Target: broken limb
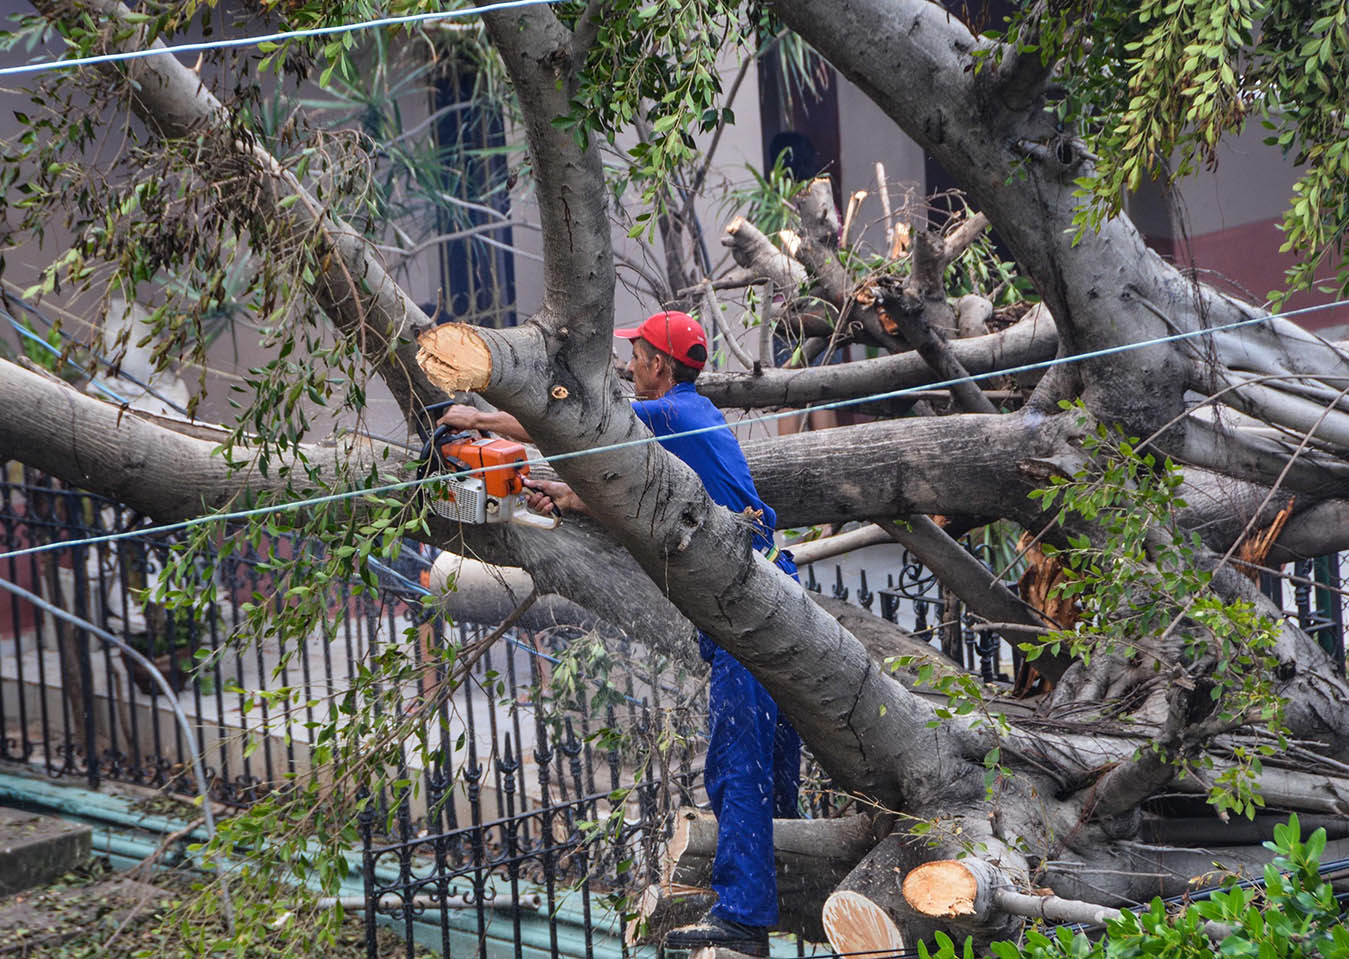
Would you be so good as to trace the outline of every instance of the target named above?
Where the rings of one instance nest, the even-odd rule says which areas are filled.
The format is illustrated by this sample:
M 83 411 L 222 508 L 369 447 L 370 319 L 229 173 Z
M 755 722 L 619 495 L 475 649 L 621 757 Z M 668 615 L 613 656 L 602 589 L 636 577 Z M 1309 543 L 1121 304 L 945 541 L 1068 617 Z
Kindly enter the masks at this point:
M 906 351 L 894 355 L 805 369 L 765 371 L 761 377 L 746 373 L 710 372 L 698 378 L 698 391 L 723 408 L 803 407 L 811 403 L 857 398 L 936 382 L 940 377 L 918 352 Z M 985 374 L 1008 368 L 1052 360 L 1059 343 L 1052 320 L 1042 308 L 1033 308 L 1020 321 L 999 332 L 947 343 L 953 359 L 969 374 Z

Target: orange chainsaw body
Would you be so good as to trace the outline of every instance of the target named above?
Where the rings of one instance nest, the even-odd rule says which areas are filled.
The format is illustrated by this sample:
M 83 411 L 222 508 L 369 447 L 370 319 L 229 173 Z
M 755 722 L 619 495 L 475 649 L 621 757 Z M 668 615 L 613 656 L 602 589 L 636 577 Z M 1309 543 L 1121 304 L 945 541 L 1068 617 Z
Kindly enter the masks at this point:
M 524 479 L 529 472 L 525 447 L 520 444 L 501 439 L 474 439 L 460 434 L 441 446 L 440 450 L 445 462 L 461 462 L 474 472 L 470 475 L 483 481 L 486 495 L 498 499 L 521 493 L 524 489 Z

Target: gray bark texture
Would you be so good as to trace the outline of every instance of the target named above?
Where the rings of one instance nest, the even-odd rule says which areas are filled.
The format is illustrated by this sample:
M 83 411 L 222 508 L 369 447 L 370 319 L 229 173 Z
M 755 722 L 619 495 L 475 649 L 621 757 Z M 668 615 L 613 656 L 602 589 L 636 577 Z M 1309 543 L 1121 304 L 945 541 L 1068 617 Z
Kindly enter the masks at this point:
M 907 903 L 895 879 L 929 862 L 977 854 L 1002 883 L 1050 887 L 1063 899 L 1110 906 L 1174 888 L 1208 853 L 1145 843 L 1143 805 L 1160 794 L 1205 790 L 1162 759 L 1208 752 L 1222 773 L 1257 732 L 1191 719 L 1199 695 L 1157 688 L 1181 663 L 1166 646 L 1151 684 L 1110 656 L 1072 666 L 1040 711 L 988 698 L 1012 719 L 1005 730 L 982 714 L 947 716 L 883 665 L 893 654 L 926 656 L 945 673 L 953 666 L 865 613 L 817 600 L 754 550 L 744 520 L 712 502 L 695 473 L 657 444 L 633 414 L 611 364 L 615 261 L 599 151 L 552 122 L 570 113 L 585 55 L 600 26 L 588 16 L 575 36 L 548 7 L 483 14 L 520 104 L 543 232 L 544 294 L 539 312 L 514 330 L 458 329 L 460 352 L 434 358 L 434 377 L 413 362 L 412 327 L 423 319 L 356 230 L 322 212 L 302 185 L 259 147 L 233 138 L 224 109 L 195 73 L 166 56 L 129 66 L 133 109 L 170 149 L 188 150 L 205 181 L 222 165 L 250 184 L 249 201 L 294 241 L 316 237 L 328 266 L 309 291 L 343 333 L 365 332 L 366 357 L 410 416 L 448 389 L 469 389 L 516 416 L 597 519 L 569 519 L 556 531 L 432 524 L 430 540 L 493 567 L 520 569 L 556 615 L 604 623 L 656 648 L 688 648 L 697 627 L 744 663 L 774 697 L 835 783 L 888 813 L 859 823 L 784 827 L 781 840 L 828 867 L 792 867 L 824 901 L 803 911 L 839 944 L 863 951 L 871 934 L 913 941 L 942 926 L 986 940 L 1013 931 L 1018 918 L 992 906 L 937 921 Z M 723 237 L 747 283 L 767 281 L 790 297 L 802 288 L 827 307 L 782 317 L 808 337 L 878 343 L 895 354 L 842 367 L 707 375 L 699 388 L 723 407 L 796 406 L 927 384 L 965 371 L 981 373 L 1248 320 L 1259 313 L 1185 277 L 1154 255 L 1125 218 L 1073 240 L 1074 179 L 1091 159 L 1043 111 L 1043 76 L 1011 56 L 999 70 L 974 69 L 986 45 L 938 6 L 914 0 L 778 0 L 773 9 L 962 182 L 980 213 L 950 235 L 915 236 L 909 284 L 848 289 L 827 185 L 813 184 L 801 200 L 802 233 L 783 248 L 741 219 Z M 881 421 L 743 444 L 760 493 L 785 527 L 915 517 L 897 536 L 983 619 L 1035 628 L 1043 617 L 998 585 L 928 515 L 940 514 L 967 528 L 999 517 L 1046 536 L 1061 536 L 1029 493 L 1083 465 L 1085 425 L 1054 402 L 1080 396 L 1094 421 L 1123 427 L 1189 465 L 1186 526 L 1203 532 L 1199 561 L 1213 568 L 1217 595 L 1261 603 L 1248 581 L 1219 566 L 1218 557 L 1298 496 L 1272 557 L 1304 556 L 1348 544 L 1349 361 L 1341 350 L 1276 320 L 1197 340 L 1095 356 L 1045 378 L 1023 410 L 998 415 L 980 390 L 960 391 L 966 414 Z M 312 489 L 295 474 L 248 475 L 224 467 L 208 434 L 123 411 L 11 363 L 0 374 L 0 451 L 167 521 L 192 517 L 259 495 Z M 1296 748 L 1268 758 L 1259 782 L 1270 805 L 1340 816 L 1349 811 L 1349 689 L 1306 635 L 1288 625 L 1278 635 L 1279 682 Z M 1044 305 L 1004 332 L 976 336 L 981 302 L 946 303 L 941 269 L 987 218 L 1043 295 Z M 308 450 L 320 482 L 340 484 L 344 465 L 376 462 L 377 448 Z M 1107 713 L 1098 692 L 1140 692 L 1137 711 Z M 986 772 L 995 747 L 1011 775 L 990 793 Z M 1247 843 L 1223 851 L 1232 862 L 1252 867 L 1262 854 Z M 114 20 L 128 11 L 113 0 L 94 0 L 98 13 Z M 507 603 L 517 594 L 498 581 L 483 603 Z M 936 825 L 921 843 L 906 830 L 916 820 Z

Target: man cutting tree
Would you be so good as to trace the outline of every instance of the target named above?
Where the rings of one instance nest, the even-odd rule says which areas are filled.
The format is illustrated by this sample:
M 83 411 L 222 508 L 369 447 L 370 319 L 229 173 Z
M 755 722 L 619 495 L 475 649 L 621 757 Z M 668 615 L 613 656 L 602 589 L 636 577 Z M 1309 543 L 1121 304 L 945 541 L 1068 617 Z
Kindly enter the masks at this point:
M 711 945 L 754 956 L 768 955 L 767 931 L 778 923 L 778 909 L 772 837 L 772 819 L 795 818 L 800 771 L 800 739 L 762 686 L 737 660 L 700 632 L 700 654 L 711 666 L 709 697 L 710 736 L 703 780 L 719 827 L 712 882 L 718 901 L 700 922 L 669 932 L 666 948 L 683 950 Z M 616 330 L 614 335 L 632 341 L 633 355 L 628 367 L 635 386 L 634 412 L 668 450 L 696 472 L 714 502 L 748 518 L 755 547 L 794 579 L 798 573 L 790 555 L 773 545 L 774 513 L 758 496 L 740 445 L 719 410 L 693 386 L 708 357 L 706 334 L 696 320 L 682 312 L 668 311 L 652 315 L 640 327 Z M 489 430 L 525 442 L 530 438 L 511 414 L 455 406 L 440 421 L 457 429 Z M 536 482 L 529 506 L 535 510 L 586 511 L 585 504 L 563 483 Z

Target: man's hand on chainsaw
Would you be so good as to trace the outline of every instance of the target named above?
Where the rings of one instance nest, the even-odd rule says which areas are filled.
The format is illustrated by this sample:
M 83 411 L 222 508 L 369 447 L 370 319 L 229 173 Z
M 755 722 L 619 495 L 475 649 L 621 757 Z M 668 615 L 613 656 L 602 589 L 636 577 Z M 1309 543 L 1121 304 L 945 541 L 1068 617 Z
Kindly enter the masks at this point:
M 449 407 L 437 421 L 437 425 L 444 425 L 459 431 L 486 429 L 479 424 L 483 416 L 483 412 L 467 405 L 457 404 Z
M 590 514 L 588 508 L 575 492 L 564 483 L 544 480 L 525 479 L 526 501 L 530 510 L 545 515 L 554 513 L 571 512 Z
M 457 431 L 474 430 L 495 433 L 517 442 L 532 442 L 528 434 L 516 418 L 510 414 L 500 411 L 483 411 L 464 404 L 456 404 L 448 408 L 437 421 L 437 425 L 445 425 Z

